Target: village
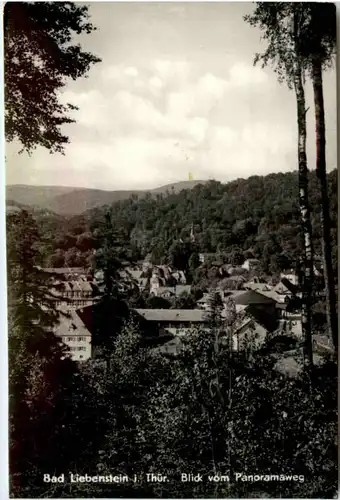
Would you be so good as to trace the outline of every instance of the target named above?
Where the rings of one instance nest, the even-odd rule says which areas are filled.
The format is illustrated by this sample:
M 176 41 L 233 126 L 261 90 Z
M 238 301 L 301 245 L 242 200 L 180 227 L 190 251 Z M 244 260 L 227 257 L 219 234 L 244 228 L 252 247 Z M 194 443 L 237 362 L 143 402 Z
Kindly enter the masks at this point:
M 157 337 L 157 341 L 150 344 L 155 351 L 173 357 L 181 348 L 181 340 L 189 332 L 198 328 L 211 329 L 211 305 L 213 298 L 219 298 L 222 329 L 231 313 L 235 316 L 232 331 L 225 325 L 224 341 L 231 339 L 231 350 L 237 351 L 251 347 L 257 349 L 263 347 L 268 340 L 279 336 L 292 339 L 292 343 L 287 351 L 289 357 L 293 346 L 303 346 L 301 314 L 301 300 L 302 296 L 299 285 L 299 278 L 292 268 L 282 272 L 277 283 L 258 277 L 256 272 L 260 263 L 257 259 L 246 259 L 242 266 L 236 267 L 216 261 L 217 257 L 213 255 L 199 254 L 201 265 L 210 259 L 211 265 L 220 266 L 220 274 L 227 277 L 219 281 L 219 287 L 209 289 L 195 296 L 194 308 L 133 308 L 134 319 L 142 325 L 150 339 Z M 74 361 L 83 362 L 91 358 L 100 357 L 91 326 L 91 321 L 85 321 L 100 304 L 105 293 L 103 271 L 92 272 L 83 268 L 45 268 L 43 272 L 50 273 L 52 283 L 51 294 L 55 302 L 55 307 L 59 312 L 59 321 L 53 331 L 69 349 L 69 355 Z M 143 260 L 135 263 L 124 262 L 119 273 L 121 292 L 125 289 L 133 289 L 145 297 L 155 297 L 169 300 L 192 296 L 192 285 L 188 284 L 185 272 L 175 269 L 168 265 L 153 265 L 147 257 Z M 332 351 L 330 339 L 326 335 L 313 334 L 314 357 L 317 363 L 324 354 Z M 322 268 L 315 266 L 314 271 L 316 280 L 322 276 Z

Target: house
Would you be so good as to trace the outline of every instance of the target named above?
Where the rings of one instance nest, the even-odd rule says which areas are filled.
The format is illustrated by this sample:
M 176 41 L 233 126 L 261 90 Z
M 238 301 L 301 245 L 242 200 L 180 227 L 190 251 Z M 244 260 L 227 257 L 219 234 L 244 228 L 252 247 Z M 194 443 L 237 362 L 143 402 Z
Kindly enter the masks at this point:
M 260 265 L 260 261 L 257 259 L 248 259 L 242 264 L 242 268 L 247 269 L 245 270 L 250 271 L 258 269 Z
M 280 282 L 273 288 L 273 291 L 277 294 L 278 294 L 280 303 L 285 301 L 285 297 L 291 297 L 296 296 L 298 297 L 302 294 L 300 294 L 298 286 L 297 286 L 292 283 L 286 278 L 282 278 Z
M 256 291 L 250 290 L 246 291 L 240 291 L 236 292 L 230 296 L 235 303 L 236 307 L 236 312 L 239 312 L 243 310 L 248 306 L 252 306 L 258 308 L 256 309 L 267 311 L 265 312 L 273 317 L 276 317 L 276 301 L 272 298 L 264 295 Z
M 184 271 L 180 270 L 172 272 L 172 273 L 169 277 L 169 278 L 171 277 L 179 284 L 181 284 L 186 285 L 187 281 Z
M 54 282 L 50 291 L 52 298 L 55 302 L 56 309 L 61 309 L 66 307 L 68 309 L 76 309 L 93 304 L 93 303 L 100 298 L 99 288 L 92 282 L 87 281 L 84 279 L 74 279 L 67 281 L 56 281 Z
M 265 342 L 268 334 L 268 330 L 254 319 L 250 316 L 246 315 L 240 326 L 235 330 L 233 337 L 233 351 L 239 351 L 248 348 L 257 349 L 261 347 Z
M 209 323 L 209 318 L 207 312 L 203 310 L 191 310 L 135 309 L 135 313 L 139 316 L 144 325 L 149 325 L 149 339 L 156 339 L 156 332 L 163 345 L 156 345 L 156 351 L 166 354 L 176 354 L 182 345 L 181 341 L 188 333 L 193 331 L 198 327 L 202 330 L 209 332 L 210 328 Z M 273 329 L 266 326 L 265 322 L 258 318 L 251 308 L 248 309 L 239 318 L 238 324 L 232 339 L 232 346 L 233 350 L 238 351 L 247 347 L 258 348 L 262 346 L 269 332 Z M 230 341 L 230 337 L 226 335 L 221 337 L 221 345 L 227 345 Z
M 69 348 L 72 360 L 77 361 L 85 361 L 91 357 L 91 339 L 92 337 L 90 332 L 85 325 L 77 311 L 73 310 L 73 311 L 66 308 L 60 308 L 59 319 L 57 324 L 53 329 L 54 334 Z
M 197 309 L 192 310 L 188 309 L 133 309 L 141 321 L 148 323 L 152 332 L 158 331 L 159 334 L 169 333 L 175 335 L 181 335 L 194 328 L 205 324 L 209 321 L 205 311 Z
M 165 340 L 162 344 L 158 345 L 151 350 L 155 354 L 159 354 L 157 353 L 167 356 L 176 357 L 181 350 L 182 348 L 182 338 L 178 336 L 171 336 L 171 337 Z
M 99 270 L 95 272 L 94 277 L 94 281 L 95 283 L 99 283 L 103 281 L 104 279 L 104 271 L 100 270 Z
M 293 269 L 289 269 L 291 270 L 286 270 L 280 274 L 280 279 L 282 282 L 282 279 L 286 279 L 291 283 L 296 286 L 300 285 L 299 284 L 299 278 L 297 274 L 295 273 Z
M 150 279 L 142 277 L 144 278 L 141 278 L 137 281 L 138 287 L 140 291 L 143 291 L 147 289 L 149 285 L 149 280 Z
M 208 310 L 209 310 L 210 304 L 209 306 L 212 296 L 212 294 L 219 294 L 223 303 L 224 303 L 231 293 L 228 291 L 220 289 L 213 288 L 209 289 L 208 288 L 208 293 L 204 293 L 203 295 L 196 303 L 199 309 Z M 235 289 L 232 293 L 236 293 Z
M 150 279 L 150 294 L 157 294 L 157 291 L 160 286 L 164 285 L 164 281 L 159 277 L 158 272 L 154 270 Z
M 191 291 L 191 286 L 189 285 L 176 285 L 172 287 L 158 286 L 157 286 L 150 289 L 150 294 L 155 296 L 167 298 L 174 297 L 179 297 L 184 294 L 189 295 L 190 295 Z
M 158 265 L 154 267 L 153 272 L 156 273 L 157 273 L 157 275 L 164 279 L 164 282 L 167 283 L 171 278 L 172 274 L 172 270 L 170 266 L 166 265 Z
M 133 269 L 129 267 L 127 268 L 126 269 L 127 275 L 131 277 L 131 278 L 137 282 L 142 276 L 143 272 L 141 269 Z
M 159 286 L 150 289 L 150 295 L 156 296 L 158 297 L 169 298 L 174 297 L 176 293 L 175 288 L 176 287 L 167 287 Z
M 249 282 L 247 282 L 243 285 L 245 289 L 250 290 L 261 292 L 268 292 L 272 290 L 272 287 L 266 283 L 262 283 L 253 281 Z
M 209 300 L 210 294 L 208 293 L 204 293 L 202 297 L 196 302 L 198 308 L 203 310 L 207 310 L 209 306 Z
M 153 268 L 152 261 L 151 263 L 152 258 L 151 254 L 148 254 L 145 258 L 142 264 L 142 269 L 143 273 L 147 273 L 149 270 Z
M 199 260 L 202 264 L 208 261 L 210 261 L 216 259 L 216 253 L 199 253 Z

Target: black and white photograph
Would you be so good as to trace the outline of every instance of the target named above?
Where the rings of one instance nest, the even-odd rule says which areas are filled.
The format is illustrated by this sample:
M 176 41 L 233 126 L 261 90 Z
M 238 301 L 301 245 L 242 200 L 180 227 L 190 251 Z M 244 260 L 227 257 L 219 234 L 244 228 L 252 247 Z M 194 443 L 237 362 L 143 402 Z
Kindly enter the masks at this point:
M 8 374 L 8 478 L 10 498 L 166 498 L 171 499 L 338 498 L 338 223 L 336 58 L 337 8 L 334 3 L 304 2 L 32 2 L 10 1 L 3 6 L 5 170 L 4 204 Z

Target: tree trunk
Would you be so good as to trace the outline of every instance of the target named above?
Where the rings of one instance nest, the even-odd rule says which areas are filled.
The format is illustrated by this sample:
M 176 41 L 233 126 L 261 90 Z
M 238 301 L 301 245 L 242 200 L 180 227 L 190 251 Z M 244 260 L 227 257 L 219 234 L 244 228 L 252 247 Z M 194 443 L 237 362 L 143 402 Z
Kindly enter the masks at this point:
M 308 171 L 307 166 L 306 143 L 307 134 L 306 129 L 306 119 L 305 96 L 302 78 L 302 70 L 298 55 L 295 62 L 294 75 L 294 86 L 296 95 L 297 105 L 298 137 L 298 160 L 299 182 L 299 200 L 300 214 L 304 240 L 304 256 L 302 292 L 302 330 L 305 342 L 304 357 L 306 365 L 311 369 L 313 365 L 312 334 L 311 325 L 312 289 L 313 283 L 313 251 L 312 246 L 310 213 L 308 199 Z M 294 29 L 295 51 L 299 55 L 298 40 L 298 23 L 296 11 L 294 13 Z
M 323 270 L 324 277 L 326 302 L 328 331 L 331 335 L 333 340 L 333 344 L 336 352 L 338 347 L 338 330 L 336 308 L 336 300 L 334 284 L 334 279 L 332 266 L 330 220 L 329 205 L 326 172 L 326 163 L 325 150 L 326 146 L 324 110 L 322 74 L 321 62 L 317 59 L 313 60 L 312 75 L 314 95 L 316 134 L 316 172 L 320 183 L 321 197 L 321 210 L 320 214 L 322 231 Z

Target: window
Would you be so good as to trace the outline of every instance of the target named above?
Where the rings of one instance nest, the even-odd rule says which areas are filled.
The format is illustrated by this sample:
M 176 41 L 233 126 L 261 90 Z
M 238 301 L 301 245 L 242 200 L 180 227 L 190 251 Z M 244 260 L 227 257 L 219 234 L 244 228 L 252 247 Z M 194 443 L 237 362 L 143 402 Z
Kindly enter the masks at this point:
M 76 351 L 77 348 L 75 347 L 69 347 L 70 351 Z
M 79 351 L 85 351 L 86 349 L 86 347 L 82 346 L 80 346 L 76 349 Z
M 84 357 L 81 355 L 79 355 L 79 359 L 82 359 Z
M 85 342 L 86 341 L 86 337 L 78 337 L 78 341 L 83 342 Z
M 73 342 L 77 340 L 77 337 L 67 337 L 67 341 L 69 341 Z

